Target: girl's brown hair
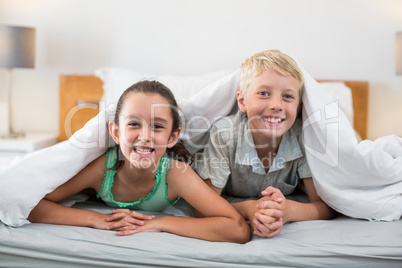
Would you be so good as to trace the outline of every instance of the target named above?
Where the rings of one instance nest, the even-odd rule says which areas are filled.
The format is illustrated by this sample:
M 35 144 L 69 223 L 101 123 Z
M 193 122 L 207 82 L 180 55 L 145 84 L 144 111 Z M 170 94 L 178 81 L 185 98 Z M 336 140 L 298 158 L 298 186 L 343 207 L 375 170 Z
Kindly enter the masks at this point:
M 178 110 L 178 106 L 175 98 L 173 94 L 170 89 L 163 84 L 157 81 L 151 81 L 145 80 L 136 83 L 126 89 L 120 97 L 117 104 L 114 120 L 115 125 L 119 125 L 119 120 L 122 108 L 125 100 L 127 96 L 131 93 L 136 93 L 157 94 L 166 99 L 170 105 L 171 116 L 173 120 L 172 133 L 180 127 L 180 116 Z M 171 148 L 167 148 L 166 153 L 174 159 L 187 163 L 188 163 L 190 166 L 194 159 L 193 155 L 186 149 L 182 140 L 180 140 Z M 124 158 L 119 157 L 113 169 L 117 169 L 123 164 Z

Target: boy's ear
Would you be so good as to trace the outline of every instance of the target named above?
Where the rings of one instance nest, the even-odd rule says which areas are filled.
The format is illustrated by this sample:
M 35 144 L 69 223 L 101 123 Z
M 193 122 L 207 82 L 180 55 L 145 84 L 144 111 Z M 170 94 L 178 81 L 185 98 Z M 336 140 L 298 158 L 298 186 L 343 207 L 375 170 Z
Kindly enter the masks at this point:
M 299 113 L 303 105 L 303 102 L 301 101 L 298 106 L 297 111 L 297 115 Z
M 170 137 L 169 138 L 167 146 L 168 148 L 172 148 L 177 142 L 179 138 L 181 132 L 181 128 L 179 127 L 177 130 L 173 131 Z
M 110 121 L 109 124 L 109 131 L 112 137 L 116 144 L 119 144 L 119 131 L 118 127 L 115 123 L 114 121 Z
M 237 91 L 236 98 L 237 96 L 237 101 L 239 109 L 244 113 L 248 112 L 247 111 L 247 108 L 245 103 L 245 99 L 243 95 L 240 91 Z

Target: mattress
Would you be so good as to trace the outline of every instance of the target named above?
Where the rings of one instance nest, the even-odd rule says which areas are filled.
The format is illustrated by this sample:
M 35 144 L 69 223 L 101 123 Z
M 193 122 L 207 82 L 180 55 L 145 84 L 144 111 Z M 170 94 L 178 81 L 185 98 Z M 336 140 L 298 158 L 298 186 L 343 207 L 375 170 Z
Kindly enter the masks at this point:
M 288 223 L 277 237 L 269 239 L 253 235 L 251 241 L 245 244 L 206 241 L 174 235 L 169 233 L 141 233 L 129 236 L 116 236 L 113 231 L 99 230 L 91 228 L 33 223 L 16 228 L 0 223 L 0 267 L 163 267 L 307 267 L 383 267 L 402 267 L 402 220 L 390 222 L 377 222 L 355 219 L 339 215 L 337 219 Z M 157 216 L 170 215 L 193 217 L 192 208 L 183 200 L 161 213 L 153 213 Z M 112 209 L 103 204 L 91 201 L 75 202 L 74 207 L 92 210 L 108 214 Z

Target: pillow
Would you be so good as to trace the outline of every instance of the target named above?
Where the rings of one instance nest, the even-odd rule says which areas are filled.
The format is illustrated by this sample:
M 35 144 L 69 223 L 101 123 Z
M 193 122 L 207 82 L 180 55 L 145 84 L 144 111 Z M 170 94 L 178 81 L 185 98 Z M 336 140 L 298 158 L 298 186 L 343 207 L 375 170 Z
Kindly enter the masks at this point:
M 353 103 L 351 89 L 348 87 L 342 82 L 321 82 L 317 84 L 319 84 L 321 88 L 321 90 L 324 90 L 328 96 L 330 100 L 334 101 L 338 101 L 338 105 L 340 109 L 341 109 L 348 119 L 352 126 L 353 126 L 354 122 L 353 123 L 354 116 Z
M 104 94 L 102 98 L 102 101 L 106 102 L 106 105 L 111 103 L 116 104 L 123 91 L 136 82 L 143 80 L 156 80 L 167 86 L 174 94 L 177 100 L 184 99 L 188 99 L 210 84 L 231 73 L 233 71 L 227 70 L 222 70 L 201 75 L 179 76 L 181 75 L 161 75 L 139 72 L 132 70 L 120 68 L 102 68 L 95 71 L 95 75 L 103 81 Z
M 117 104 L 118 99 L 124 90 L 136 82 L 143 80 L 156 80 L 164 84 L 172 90 L 178 102 L 189 99 L 210 84 L 222 78 L 231 73 L 229 70 L 222 70 L 210 73 L 199 75 L 180 76 L 178 75 L 159 75 L 147 73 L 121 68 L 101 68 L 95 71 L 95 75 L 103 81 L 103 85 L 104 93 L 101 101 L 105 102 L 106 105 L 113 104 Z M 351 90 L 342 82 L 322 82 L 319 83 L 321 87 L 328 95 L 330 99 L 339 101 L 339 106 L 353 126 L 353 106 Z

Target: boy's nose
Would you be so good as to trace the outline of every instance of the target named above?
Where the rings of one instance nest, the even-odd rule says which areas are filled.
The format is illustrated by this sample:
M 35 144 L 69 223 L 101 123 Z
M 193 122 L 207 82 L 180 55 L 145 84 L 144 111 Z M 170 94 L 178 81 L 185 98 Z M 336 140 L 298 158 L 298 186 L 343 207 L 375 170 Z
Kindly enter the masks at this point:
M 273 96 L 270 100 L 269 104 L 269 108 L 272 110 L 282 110 L 282 100 L 280 96 Z

